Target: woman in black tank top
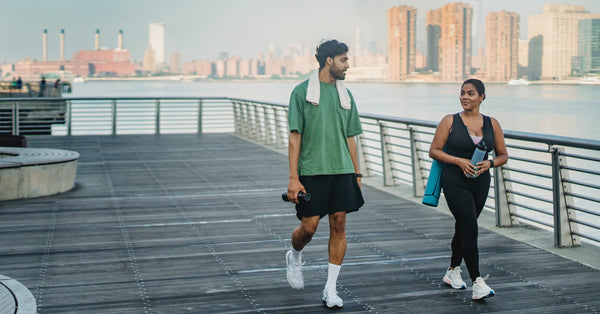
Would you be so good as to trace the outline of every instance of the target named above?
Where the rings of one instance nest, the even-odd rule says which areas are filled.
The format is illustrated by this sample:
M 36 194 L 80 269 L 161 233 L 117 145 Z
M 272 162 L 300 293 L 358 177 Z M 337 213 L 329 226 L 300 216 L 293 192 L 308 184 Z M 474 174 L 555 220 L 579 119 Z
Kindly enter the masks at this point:
M 469 79 L 462 84 L 460 97 L 460 101 L 463 111 L 458 113 L 445 116 L 438 125 L 429 152 L 430 157 L 446 164 L 441 177 L 442 188 L 449 208 L 455 219 L 455 232 L 452 241 L 452 255 L 449 268 L 443 278 L 444 282 L 456 289 L 463 289 L 467 287 L 461 276 L 460 263 L 464 260 L 473 284 L 472 299 L 480 299 L 493 296 L 495 292 L 484 282 L 487 277 L 481 278 L 479 270 L 479 258 L 477 242 L 478 230 L 477 220 L 486 202 L 490 184 L 490 175 L 489 170 L 493 167 L 501 166 L 507 162 L 508 156 L 501 127 L 496 119 L 480 114 L 480 104 L 485 98 L 485 85 L 478 79 Z M 471 158 L 479 142 L 484 142 L 486 149 L 484 159 L 475 165 L 471 164 Z M 488 152 L 495 151 L 495 159 L 488 159 Z

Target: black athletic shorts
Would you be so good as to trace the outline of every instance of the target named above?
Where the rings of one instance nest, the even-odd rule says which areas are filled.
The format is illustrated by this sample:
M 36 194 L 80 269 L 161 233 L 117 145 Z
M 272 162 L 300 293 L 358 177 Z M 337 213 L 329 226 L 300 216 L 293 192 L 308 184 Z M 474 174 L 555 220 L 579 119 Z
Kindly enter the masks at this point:
M 305 188 L 306 192 L 310 193 L 311 198 L 309 202 L 302 202 L 296 205 L 297 216 L 300 220 L 304 217 L 309 217 L 320 216 L 320 219 L 326 215 L 342 211 L 350 212 L 357 211 L 364 203 L 361 191 L 354 173 L 347 174 L 327 175 L 304 176 L 300 176 L 300 181 Z

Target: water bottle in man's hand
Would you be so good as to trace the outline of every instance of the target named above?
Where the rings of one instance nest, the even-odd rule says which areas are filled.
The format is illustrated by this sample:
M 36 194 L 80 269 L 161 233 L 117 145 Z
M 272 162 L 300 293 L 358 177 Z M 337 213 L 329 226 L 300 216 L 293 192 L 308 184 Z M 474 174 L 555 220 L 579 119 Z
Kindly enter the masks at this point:
M 310 201 L 310 195 L 309 193 L 305 193 L 301 191 L 299 191 L 297 197 L 300 202 L 306 202 Z M 282 197 L 283 201 L 289 202 L 290 200 L 288 199 L 287 192 L 283 192 L 285 193 L 282 193 Z
M 477 162 L 478 163 L 482 161 L 486 153 L 487 148 L 484 141 L 482 139 L 477 145 L 475 149 L 470 162 L 475 166 L 477 166 Z M 478 176 L 476 175 L 470 175 L 469 173 L 469 177 L 474 178 Z M 477 171 L 477 167 L 475 168 Z

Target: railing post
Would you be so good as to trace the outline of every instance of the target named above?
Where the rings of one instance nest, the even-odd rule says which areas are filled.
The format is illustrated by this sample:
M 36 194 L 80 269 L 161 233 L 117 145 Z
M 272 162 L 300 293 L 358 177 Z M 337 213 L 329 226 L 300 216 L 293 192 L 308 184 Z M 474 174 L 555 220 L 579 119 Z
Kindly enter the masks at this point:
M 254 110 L 255 132 L 255 139 L 257 142 L 261 142 L 263 139 L 262 137 L 263 135 L 261 131 L 262 129 L 260 123 L 260 107 L 258 104 L 254 104 Z M 265 123 L 266 125 L 266 120 Z
M 117 103 L 116 99 L 113 99 L 112 102 L 112 135 L 116 135 L 117 133 Z
M 241 116 L 242 127 L 242 131 L 241 135 L 247 138 L 249 137 L 249 129 L 248 125 L 249 123 L 248 118 L 249 120 L 248 113 L 248 104 L 244 102 L 242 105 Z
M 20 109 L 19 102 L 15 102 L 14 104 L 13 102 L 13 117 L 12 122 L 13 120 L 12 130 L 12 134 L 17 136 L 20 135 Z
M 380 121 L 379 123 L 380 129 L 381 150 L 381 154 L 383 171 L 383 182 L 384 186 L 390 186 L 395 185 L 395 181 L 393 175 L 390 156 L 389 155 L 387 142 L 386 129 L 384 123 Z
M 281 130 L 280 126 L 279 115 L 279 110 L 276 108 L 274 108 L 275 131 L 275 148 L 279 149 L 280 148 L 284 147 L 282 144 L 283 133 L 284 131 L 283 130 L 287 131 L 287 127 L 282 130 Z M 283 111 L 286 113 L 286 123 L 287 121 L 287 111 Z
M 571 222 L 571 217 L 575 218 L 575 212 L 567 208 L 572 199 L 565 194 L 570 193 L 570 185 L 564 181 L 569 179 L 567 170 L 563 170 L 561 166 L 566 165 L 566 161 L 560 156 L 564 149 L 560 147 L 551 146 L 549 147 L 552 157 L 552 176 L 553 198 L 554 224 L 555 247 L 571 247 L 581 245 L 580 238 L 573 233 L 578 232 L 578 228 L 577 224 Z
M 264 127 L 264 132 L 265 136 L 264 143 L 267 145 L 272 145 L 273 141 L 272 142 L 271 131 L 271 125 L 269 117 L 268 110 L 269 110 L 267 106 L 263 107 Z M 272 109 L 274 110 L 274 106 Z
M 155 115 L 156 113 L 155 120 L 155 134 L 160 134 L 160 100 L 158 99 L 156 100 L 155 109 Z
M 242 129 L 241 122 L 241 107 L 238 101 L 232 101 L 233 110 L 234 118 L 234 133 L 240 135 L 241 133 L 241 127 Z
M 203 101 L 204 100 L 200 99 L 198 101 L 198 116 L 197 129 L 197 133 L 199 134 L 203 133 L 203 126 L 202 122 L 203 116 Z
M 364 176 L 367 177 L 369 176 L 369 172 L 367 163 L 365 147 L 364 141 L 364 136 L 365 135 L 361 134 L 357 136 L 356 135 L 357 153 L 360 173 Z
M 252 115 L 252 110 L 251 104 L 247 103 L 245 103 L 246 109 L 245 114 L 245 118 L 244 118 L 246 125 L 246 138 L 251 139 L 253 136 L 253 132 L 254 132 L 253 128 Z
M 418 135 L 413 127 L 408 127 L 410 143 L 411 153 L 412 178 L 413 184 L 413 197 L 421 197 L 424 195 L 425 187 L 425 181 L 423 175 L 418 149 Z
M 68 101 L 66 102 L 67 106 L 67 135 L 72 135 L 72 105 L 71 101 Z
M 503 227 L 518 225 L 519 223 L 518 217 L 511 215 L 517 210 L 513 204 L 513 196 L 508 192 L 512 189 L 509 179 L 509 173 L 501 167 L 493 167 L 494 187 L 495 210 L 496 220 L 496 226 Z

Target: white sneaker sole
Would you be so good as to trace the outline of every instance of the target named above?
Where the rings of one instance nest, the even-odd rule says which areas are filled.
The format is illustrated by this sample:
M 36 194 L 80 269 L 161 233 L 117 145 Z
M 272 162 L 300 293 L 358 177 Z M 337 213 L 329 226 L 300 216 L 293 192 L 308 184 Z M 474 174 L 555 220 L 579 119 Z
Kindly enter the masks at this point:
M 322 300 L 325 306 L 330 309 L 340 309 L 343 307 L 343 303 L 342 305 L 336 305 L 338 304 L 331 305 L 327 304 L 326 300 Z
M 466 289 L 466 285 L 458 286 L 454 286 L 450 280 L 447 276 L 444 276 L 443 278 L 443 282 L 455 289 Z
M 485 295 L 480 297 L 475 295 L 472 296 L 472 299 L 475 300 L 482 300 L 482 299 L 494 297 L 495 293 L 494 291 L 490 291 L 489 293 Z

